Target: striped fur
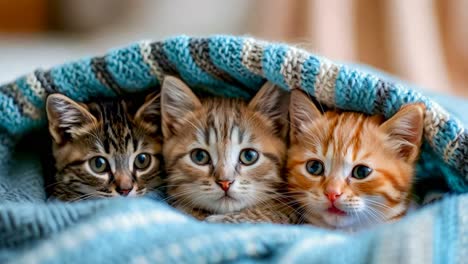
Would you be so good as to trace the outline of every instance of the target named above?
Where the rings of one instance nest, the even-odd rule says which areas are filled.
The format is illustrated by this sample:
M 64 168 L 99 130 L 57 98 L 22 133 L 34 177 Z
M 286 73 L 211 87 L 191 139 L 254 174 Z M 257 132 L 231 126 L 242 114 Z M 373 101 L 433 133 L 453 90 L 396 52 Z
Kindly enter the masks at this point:
M 308 223 L 329 228 L 359 228 L 378 223 L 397 219 L 404 215 L 408 208 L 414 170 L 422 138 L 424 105 L 420 104 L 408 105 L 404 107 L 393 117 L 386 122 L 381 116 L 367 116 L 360 113 L 332 111 L 321 113 L 302 91 L 292 90 L 290 111 L 291 127 L 290 135 L 291 145 L 288 152 L 287 170 L 289 192 L 300 207 L 303 219 Z M 319 175 L 315 175 L 306 169 L 308 161 L 319 161 L 324 166 L 324 172 Z M 368 166 L 372 171 L 367 177 L 360 179 L 353 177 L 353 172 L 358 165 Z
M 277 189 L 284 183 L 280 173 L 284 164 L 286 149 L 284 141 L 287 127 L 287 102 L 284 97 L 287 93 L 272 85 L 266 84 L 249 104 L 241 100 L 236 99 L 214 98 L 198 99 L 182 81 L 173 77 L 167 77 L 163 84 L 161 93 L 162 123 L 164 142 L 163 151 L 168 174 L 168 193 L 174 206 L 202 219 L 209 213 L 225 213 L 237 211 L 267 202 L 277 197 Z M 255 149 L 259 154 L 258 161 L 251 165 L 245 165 L 240 162 L 240 152 L 246 149 Z M 211 161 L 205 165 L 198 165 L 191 158 L 191 152 L 196 149 L 203 149 L 209 153 Z M 224 191 L 215 183 L 220 180 L 233 182 L 228 190 Z
M 61 94 L 51 94 L 47 100 L 47 112 L 49 123 L 49 130 L 53 140 L 53 154 L 55 159 L 56 181 L 52 186 L 52 195 L 60 200 L 75 201 L 93 198 L 119 196 L 118 189 L 126 184 L 130 191 L 127 196 L 140 196 L 156 188 L 161 182 L 160 177 L 161 163 L 162 139 L 159 126 L 160 118 L 160 108 L 159 95 L 149 95 L 146 101 L 134 114 L 130 113 L 129 104 L 122 100 L 118 100 L 106 102 L 94 102 L 87 105 L 75 102 L 71 99 Z M 93 157 L 101 156 L 105 158 L 109 164 L 109 170 L 102 173 L 96 173 L 90 168 Z M 148 153 L 151 161 L 146 169 L 139 169 L 133 164 L 139 153 Z

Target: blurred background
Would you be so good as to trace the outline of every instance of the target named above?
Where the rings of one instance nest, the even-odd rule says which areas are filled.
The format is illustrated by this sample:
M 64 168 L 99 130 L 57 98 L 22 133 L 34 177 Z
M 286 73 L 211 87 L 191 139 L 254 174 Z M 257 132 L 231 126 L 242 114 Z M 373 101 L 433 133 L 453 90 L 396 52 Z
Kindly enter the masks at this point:
M 85 56 L 100 55 L 109 49 L 122 46 L 142 39 L 157 40 L 179 34 L 198 36 L 217 34 L 249 35 L 267 40 L 286 42 L 338 61 L 368 64 L 410 81 L 429 90 L 468 98 L 468 0 L 410 0 L 298 0 L 292 1 L 278 0 L 61 0 L 0 0 L 0 84 L 38 68 L 47 68 L 67 61 Z

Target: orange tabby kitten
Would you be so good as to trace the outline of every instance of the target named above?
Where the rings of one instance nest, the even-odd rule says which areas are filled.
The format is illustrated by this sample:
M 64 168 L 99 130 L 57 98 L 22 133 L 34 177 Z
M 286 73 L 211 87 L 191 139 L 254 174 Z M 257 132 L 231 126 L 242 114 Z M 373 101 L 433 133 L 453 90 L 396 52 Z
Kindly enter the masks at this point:
M 302 91 L 294 90 L 291 95 L 290 112 L 290 145 L 287 164 L 289 191 L 301 209 L 302 219 L 311 224 L 327 228 L 356 229 L 382 222 L 400 219 L 408 209 L 415 163 L 417 159 L 422 139 L 424 112 L 425 108 L 423 104 L 404 105 L 393 117 L 385 122 L 381 116 L 367 116 L 361 113 L 328 111 L 322 114 Z
M 285 186 L 285 181 L 280 172 L 284 166 L 286 151 L 285 138 L 287 134 L 287 121 L 288 93 L 270 84 L 265 85 L 249 103 L 238 99 L 216 98 L 198 98 L 185 83 L 174 77 L 167 77 L 162 86 L 161 97 L 162 129 L 164 138 L 163 153 L 167 170 L 168 193 L 172 203 L 175 207 L 202 219 L 209 215 L 236 212 L 258 205 L 265 205 L 276 199 L 278 186 Z

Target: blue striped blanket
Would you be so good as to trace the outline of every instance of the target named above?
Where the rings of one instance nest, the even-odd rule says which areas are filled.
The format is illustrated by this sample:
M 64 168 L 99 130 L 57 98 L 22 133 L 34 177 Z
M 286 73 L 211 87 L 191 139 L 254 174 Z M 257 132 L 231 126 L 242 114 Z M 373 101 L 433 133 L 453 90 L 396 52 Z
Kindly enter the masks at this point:
M 0 86 L 0 263 L 164 263 L 177 262 L 200 263 L 224 262 L 333 263 L 465 263 L 468 258 L 468 166 L 468 123 L 467 117 L 468 104 L 465 100 L 425 94 L 394 79 L 360 67 L 342 65 L 287 45 L 265 42 L 243 37 L 217 36 L 206 38 L 194 38 L 180 36 L 159 42 L 142 42 L 112 51 L 104 56 L 87 58 L 45 70 L 39 70 Z M 48 93 L 61 92 L 77 100 L 85 101 L 100 97 L 111 97 L 155 89 L 167 74 L 177 75 L 201 93 L 231 97 L 250 98 L 267 78 L 284 89 L 303 89 L 325 105 L 372 114 L 392 115 L 404 104 L 410 102 L 424 102 L 427 108 L 424 126 L 424 148 L 418 167 L 417 180 L 429 184 L 422 190 L 428 190 L 441 181 L 450 194 L 440 201 L 418 210 L 399 222 L 377 226 L 369 230 L 353 233 L 325 230 L 309 226 L 284 226 L 268 224 L 250 225 L 228 225 L 203 223 L 177 212 L 155 197 L 85 201 L 74 203 L 46 202 L 43 173 L 39 156 L 33 144 L 18 144 L 25 136 L 32 137 L 35 143 L 43 141 L 39 132 L 45 125 L 44 101 Z

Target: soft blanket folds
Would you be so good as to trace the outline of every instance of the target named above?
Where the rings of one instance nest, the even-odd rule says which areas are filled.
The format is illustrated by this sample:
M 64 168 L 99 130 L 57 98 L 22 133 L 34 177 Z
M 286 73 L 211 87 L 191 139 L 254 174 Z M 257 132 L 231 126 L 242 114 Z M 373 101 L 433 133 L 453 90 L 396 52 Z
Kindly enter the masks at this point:
M 463 263 L 468 257 L 468 194 L 468 165 L 468 125 L 453 116 L 466 114 L 468 102 L 459 99 L 459 105 L 448 104 L 451 114 L 432 99 L 396 80 L 391 80 L 379 74 L 353 66 L 341 65 L 290 46 L 265 42 L 243 37 L 217 36 L 206 38 L 194 38 L 180 36 L 159 42 L 142 42 L 112 51 L 101 57 L 86 58 L 47 70 L 39 70 L 0 87 L 0 263 L 12 262 L 27 263 L 144 263 L 181 261 L 195 263 L 228 261 L 239 262 L 253 261 L 290 263 L 297 262 L 361 263 L 369 261 L 395 263 L 412 262 Z M 219 225 L 200 223 L 173 210 L 163 203 L 151 198 L 99 200 L 69 204 L 58 202 L 45 203 L 43 174 L 36 149 L 31 145 L 16 146 L 19 139 L 45 127 L 44 101 L 48 93 L 61 92 L 77 100 L 86 101 L 101 97 L 113 97 L 157 88 L 166 74 L 179 76 L 198 92 L 213 95 L 250 98 L 266 79 L 286 89 L 303 89 L 324 104 L 354 111 L 391 116 L 405 103 L 424 102 L 427 108 L 424 126 L 425 145 L 418 167 L 418 180 L 430 183 L 443 182 L 451 193 L 457 194 L 416 212 L 398 223 L 380 226 L 368 231 L 348 234 L 301 226 L 249 225 Z M 37 141 L 43 141 L 38 134 L 32 137 Z

